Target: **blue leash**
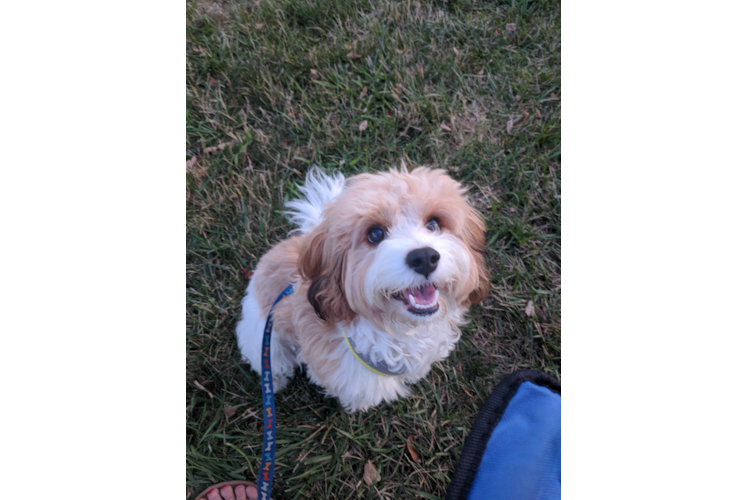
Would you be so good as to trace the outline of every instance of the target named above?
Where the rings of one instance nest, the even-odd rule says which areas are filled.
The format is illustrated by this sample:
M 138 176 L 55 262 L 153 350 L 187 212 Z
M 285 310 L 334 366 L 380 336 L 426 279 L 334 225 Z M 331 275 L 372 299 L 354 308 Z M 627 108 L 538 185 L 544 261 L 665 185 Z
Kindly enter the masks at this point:
M 295 291 L 295 283 L 291 283 L 276 299 L 269 310 L 263 337 L 261 380 L 263 400 L 264 432 L 260 475 L 258 492 L 262 500 L 269 500 L 274 470 L 274 464 L 276 444 L 276 431 L 274 395 L 270 356 L 273 319 L 272 313 L 275 306 L 281 300 Z

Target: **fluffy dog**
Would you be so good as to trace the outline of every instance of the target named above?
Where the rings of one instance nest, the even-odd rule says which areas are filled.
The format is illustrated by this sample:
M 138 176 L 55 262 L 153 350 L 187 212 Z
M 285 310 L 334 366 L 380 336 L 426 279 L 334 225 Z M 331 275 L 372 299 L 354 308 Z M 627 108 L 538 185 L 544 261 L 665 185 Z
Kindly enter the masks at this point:
M 480 215 L 468 205 L 464 188 L 441 171 L 421 167 L 409 172 L 404 170 L 354 176 L 347 180 L 340 174 L 330 177 L 313 167 L 300 190 L 306 197 L 285 204 L 299 234 L 277 244 L 259 261 L 242 303 L 242 318 L 237 328 L 238 342 L 243 358 L 260 374 L 261 347 L 264 326 L 271 303 L 290 283 L 297 282 L 296 291 L 276 305 L 271 346 L 272 375 L 275 391 L 284 388 L 297 365 L 305 364 L 308 377 L 341 403 L 348 412 L 365 410 L 384 401 L 392 401 L 410 394 L 408 386 L 426 376 L 434 362 L 444 360 L 460 339 L 459 327 L 469 306 L 482 300 L 488 291 L 489 280 L 482 253 L 485 227 Z

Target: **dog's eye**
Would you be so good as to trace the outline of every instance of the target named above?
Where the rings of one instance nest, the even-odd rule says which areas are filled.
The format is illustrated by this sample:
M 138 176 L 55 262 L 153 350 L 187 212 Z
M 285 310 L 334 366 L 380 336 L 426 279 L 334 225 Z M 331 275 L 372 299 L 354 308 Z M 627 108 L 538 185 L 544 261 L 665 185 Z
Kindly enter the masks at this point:
M 372 244 L 377 244 L 381 242 L 385 237 L 385 230 L 378 226 L 373 226 L 375 227 L 370 228 L 367 234 L 367 241 Z
M 432 218 L 430 219 L 429 219 L 426 225 L 426 228 L 431 231 L 435 231 L 440 229 L 439 223 L 438 223 L 437 219 L 433 218 Z

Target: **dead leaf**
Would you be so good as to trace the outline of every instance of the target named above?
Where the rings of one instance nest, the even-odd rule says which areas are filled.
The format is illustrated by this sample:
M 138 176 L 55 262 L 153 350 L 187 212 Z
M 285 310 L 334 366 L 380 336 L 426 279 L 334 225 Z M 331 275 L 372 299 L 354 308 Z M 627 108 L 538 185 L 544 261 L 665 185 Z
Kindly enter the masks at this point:
M 237 412 L 237 408 L 229 406 L 224 406 L 223 410 L 227 420 L 228 420 Z
M 213 396 L 211 392 L 209 391 L 202 385 L 196 380 L 195 379 L 194 383 L 198 388 L 208 393 L 211 399 L 213 398 Z
M 232 140 L 232 141 L 221 143 L 215 146 L 204 148 L 203 152 L 206 154 L 211 154 L 215 152 L 223 149 L 228 146 L 232 145 L 237 142 L 236 140 Z
M 552 92 L 550 95 L 551 98 L 556 98 L 556 94 Z
M 238 104 L 236 100 L 234 99 L 229 99 L 228 104 L 231 106 L 236 106 Z
M 210 84 L 211 86 L 215 86 L 217 85 L 217 81 L 212 77 L 210 77 Z
M 363 120 L 359 125 L 359 131 L 365 131 L 368 127 L 368 120 Z
M 352 46 L 349 44 L 345 44 L 344 47 L 345 49 L 350 50 L 352 49 Z
M 508 122 L 507 123 L 507 128 L 506 126 L 507 133 L 510 133 L 512 131 L 513 125 L 513 119 L 514 118 L 510 117 Z
M 387 110 L 385 113 L 386 116 L 388 117 L 392 117 L 394 116 L 394 112 L 391 110 Z
M 353 59 L 360 58 L 363 56 L 355 53 L 352 51 L 347 54 L 347 57 Z
M 316 70 L 314 69 L 310 69 L 311 75 L 313 80 L 318 80 L 320 77 L 320 73 Z
M 187 170 L 191 170 L 199 160 L 199 156 L 193 156 L 193 157 L 187 160 L 186 161 L 186 168 Z
M 443 122 L 440 124 L 440 128 L 445 131 L 450 132 L 452 131 L 451 128 L 444 123 Z
M 529 300 L 525 308 L 525 313 L 527 317 L 534 317 L 536 314 L 534 304 L 532 300 Z
M 542 116 L 539 109 L 536 109 L 536 115 L 538 118 L 542 118 Z
M 460 54 L 457 48 L 456 50 L 456 47 L 453 47 L 453 51 L 454 51 L 457 57 L 459 57 Z
M 396 49 L 396 52 L 399 54 L 403 54 L 407 49 L 407 47 L 404 47 L 402 50 Z
M 368 87 L 366 86 L 365 85 L 361 92 L 359 97 L 362 98 L 365 96 L 368 90 Z
M 515 32 L 516 30 L 516 23 L 507 23 L 505 27 L 506 31 L 509 32 Z
M 496 28 L 493 34 L 495 35 L 493 36 L 497 36 L 499 33 L 499 32 L 498 28 Z
M 462 387 L 463 390 L 469 397 L 474 399 L 475 397 L 474 395 L 469 392 L 466 388 Z
M 414 436 L 409 436 L 406 442 L 407 448 L 410 454 L 412 459 L 417 463 L 421 463 L 421 459 L 420 456 L 415 448 L 411 443 L 415 440 Z
M 241 268 L 240 271 L 240 275 L 242 279 L 246 280 L 250 280 L 253 274 L 254 273 L 247 268 Z
M 370 486 L 379 480 L 377 469 L 369 459 L 364 466 L 364 475 L 363 479 L 369 487 Z
M 257 23 L 256 25 L 255 23 L 255 27 L 258 31 L 259 30 L 263 29 L 264 25 L 263 23 Z
M 423 65 L 419 64 L 417 64 L 417 69 L 419 73 L 421 76 L 422 78 L 424 75 L 424 69 Z

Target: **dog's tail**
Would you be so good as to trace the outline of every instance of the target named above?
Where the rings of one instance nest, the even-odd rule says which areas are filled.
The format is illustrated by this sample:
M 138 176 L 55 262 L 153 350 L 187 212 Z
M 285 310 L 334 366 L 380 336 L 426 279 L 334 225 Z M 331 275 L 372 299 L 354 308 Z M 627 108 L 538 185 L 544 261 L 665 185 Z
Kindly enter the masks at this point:
M 336 173 L 331 176 L 326 175 L 319 167 L 314 166 L 307 173 L 305 184 L 298 187 L 304 197 L 292 200 L 285 203 L 290 221 L 298 227 L 295 231 L 306 234 L 312 231 L 323 219 L 322 215 L 327 205 L 333 201 L 345 188 L 345 177 L 340 173 Z

